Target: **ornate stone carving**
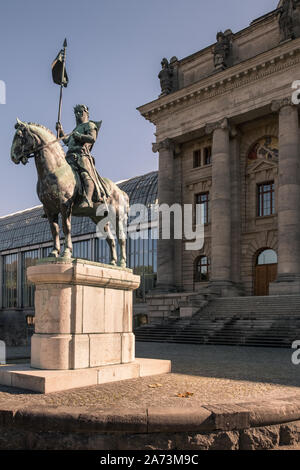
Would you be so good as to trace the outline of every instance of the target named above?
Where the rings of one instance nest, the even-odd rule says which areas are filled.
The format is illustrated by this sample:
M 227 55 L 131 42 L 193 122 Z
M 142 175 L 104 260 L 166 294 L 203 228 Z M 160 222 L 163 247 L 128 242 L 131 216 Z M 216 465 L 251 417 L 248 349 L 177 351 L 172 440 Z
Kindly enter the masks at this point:
M 300 0 L 283 0 L 281 7 L 279 9 L 279 18 L 280 36 L 281 42 L 299 37 L 300 33 Z
M 231 53 L 232 45 L 232 35 L 233 35 L 231 30 L 227 30 L 224 32 L 217 32 L 217 43 L 214 48 L 214 63 L 216 70 L 223 70 L 228 67 L 229 63 L 229 58 Z
M 160 152 L 163 150 L 167 150 L 174 153 L 175 151 L 176 146 L 174 142 L 170 139 L 168 138 L 160 142 L 154 143 L 152 145 L 152 151 L 155 153 Z
M 161 91 L 162 91 L 160 96 L 165 96 L 169 94 L 178 89 L 178 60 L 175 56 L 169 61 L 165 58 L 163 58 L 161 63 L 162 69 L 157 77 L 160 79 Z
M 276 100 L 272 101 L 271 108 L 272 112 L 279 112 L 283 107 L 288 106 L 294 106 L 294 104 L 292 102 L 291 97 L 287 97 L 280 100 Z
M 206 125 L 205 130 L 206 134 L 210 134 L 216 130 L 217 129 L 230 129 L 228 119 L 226 118 L 222 119 L 213 123 L 210 123 Z

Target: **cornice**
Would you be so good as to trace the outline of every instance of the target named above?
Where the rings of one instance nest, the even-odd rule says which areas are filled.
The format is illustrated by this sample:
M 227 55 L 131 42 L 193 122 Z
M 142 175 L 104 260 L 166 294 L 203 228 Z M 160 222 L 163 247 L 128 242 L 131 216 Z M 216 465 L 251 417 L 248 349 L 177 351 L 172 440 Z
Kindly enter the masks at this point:
M 184 109 L 192 104 L 196 104 L 217 97 L 241 87 L 246 86 L 257 81 L 294 66 L 300 63 L 300 38 L 279 46 L 256 57 L 231 67 L 222 72 L 203 79 L 168 96 L 152 102 L 138 108 L 142 115 L 146 119 L 155 124 L 158 119 L 166 113 L 178 111 L 180 109 Z

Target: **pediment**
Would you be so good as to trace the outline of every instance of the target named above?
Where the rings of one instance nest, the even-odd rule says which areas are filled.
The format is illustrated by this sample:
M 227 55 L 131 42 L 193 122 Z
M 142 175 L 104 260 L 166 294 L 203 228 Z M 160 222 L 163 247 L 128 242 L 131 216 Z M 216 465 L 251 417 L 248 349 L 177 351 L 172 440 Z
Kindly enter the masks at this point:
M 256 161 L 248 165 L 247 172 L 249 174 L 254 173 L 271 170 L 277 170 L 278 167 L 277 162 L 273 161 L 265 160 L 259 160 L 261 161 Z

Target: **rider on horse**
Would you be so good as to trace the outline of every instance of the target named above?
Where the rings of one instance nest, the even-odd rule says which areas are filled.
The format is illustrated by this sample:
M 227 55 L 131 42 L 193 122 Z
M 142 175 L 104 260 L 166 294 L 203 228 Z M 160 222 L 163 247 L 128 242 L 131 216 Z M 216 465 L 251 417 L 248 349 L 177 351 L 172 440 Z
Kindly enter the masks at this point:
M 70 135 L 62 140 L 68 147 L 66 158 L 68 162 L 79 175 L 83 188 L 83 199 L 78 207 L 81 208 L 93 207 L 93 202 L 104 202 L 109 196 L 105 183 L 98 173 L 95 167 L 94 159 L 90 153 L 97 138 L 100 127 L 102 122 L 89 121 L 89 110 L 87 106 L 83 105 L 76 105 L 74 111 L 76 122 L 76 127 Z M 64 132 L 60 123 L 57 123 L 57 129 L 59 133 L 59 137 L 64 137 Z

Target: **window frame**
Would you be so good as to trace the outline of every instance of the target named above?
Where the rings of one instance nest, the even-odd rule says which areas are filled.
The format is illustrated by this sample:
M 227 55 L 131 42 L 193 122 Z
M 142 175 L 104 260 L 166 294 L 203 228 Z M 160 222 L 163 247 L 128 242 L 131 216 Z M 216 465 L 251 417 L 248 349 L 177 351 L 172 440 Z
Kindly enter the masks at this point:
M 262 183 L 258 183 L 257 186 L 257 201 L 256 216 L 259 217 L 269 217 L 274 216 L 276 212 L 275 191 L 275 184 L 274 180 L 270 180 L 272 181 L 267 181 Z M 264 196 L 268 194 L 270 194 L 270 213 L 267 214 L 266 211 Z M 265 191 L 263 188 L 265 186 L 269 186 L 270 188 L 269 190 Z M 263 190 L 261 193 L 261 187 Z
M 194 199 L 194 225 L 198 225 L 197 220 L 197 205 L 202 205 L 202 204 L 207 206 L 206 210 L 204 210 L 204 225 L 208 225 L 210 220 L 210 210 L 209 206 L 210 202 L 210 192 L 208 191 L 204 191 L 206 192 L 203 192 L 195 194 Z M 198 202 L 198 197 L 202 197 L 200 196 L 207 196 L 207 200 L 203 202 Z
M 210 280 L 210 265 L 211 267 L 210 258 L 206 255 L 202 255 L 197 258 L 196 259 L 194 263 L 194 282 L 196 283 L 200 283 L 209 282 Z M 206 272 L 206 279 L 201 279 L 202 275 L 203 275 L 202 270 L 203 267 L 206 267 L 207 271 Z M 206 259 L 206 264 L 202 264 L 202 260 Z M 200 267 L 200 270 L 198 270 L 198 267 Z
M 204 146 L 203 153 L 203 166 L 207 166 L 212 164 L 212 147 L 213 146 L 209 145 L 205 147 Z M 207 159 L 209 159 L 208 163 L 207 160 Z
M 201 168 L 202 164 L 202 149 L 200 148 L 198 149 L 193 151 L 193 169 Z

